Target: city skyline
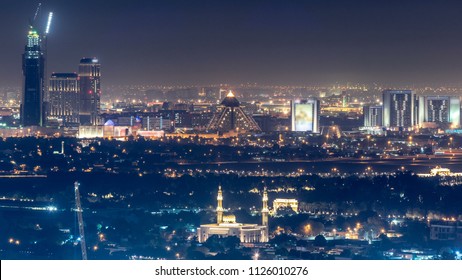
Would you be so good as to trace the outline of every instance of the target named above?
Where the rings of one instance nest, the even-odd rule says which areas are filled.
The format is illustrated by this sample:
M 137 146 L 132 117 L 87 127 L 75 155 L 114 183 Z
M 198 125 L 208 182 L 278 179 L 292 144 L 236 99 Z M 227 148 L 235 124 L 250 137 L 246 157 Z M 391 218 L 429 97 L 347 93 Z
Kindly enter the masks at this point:
M 7 1 L 0 5 L 0 20 L 8 22 L 0 55 L 4 67 L 0 67 L 0 225 L 0 259 L 54 260 L 63 259 L 106 260 L 462 260 L 462 85 L 457 86 L 462 70 L 459 54 L 462 44 L 457 35 L 462 26 L 459 2 L 436 4 L 430 1 L 337 1 L 331 0 L 291 1 L 208 1 L 87 1 Z M 290 275 L 281 265 L 266 276 Z M 22 31 L 23 21 L 28 18 L 27 30 Z M 423 86 L 438 82 L 445 86 Z
M 458 35 L 462 22 L 456 15 L 462 8 L 462 4 L 455 1 L 439 5 L 428 1 L 376 1 L 372 4 L 365 1 L 309 1 L 305 2 L 269 1 L 248 1 L 236 3 L 232 1 L 137 1 L 133 2 L 113 1 L 109 7 L 102 1 L 83 1 L 76 3 L 63 3 L 59 1 L 42 1 L 42 10 L 38 24 L 45 27 L 47 11 L 54 11 L 54 21 L 50 31 L 48 72 L 73 72 L 73 62 L 83 57 L 98 57 L 105 66 L 106 84 L 195 84 L 230 83 L 293 84 L 301 85 L 356 81 L 361 83 L 428 84 L 458 84 L 462 71 L 458 55 L 462 42 Z M 0 56 L 5 66 L 0 72 L 0 84 L 13 87 L 20 83 L 19 53 L 18 48 L 23 44 L 21 35 L 28 29 L 27 18 L 31 18 L 39 1 L 6 1 L 0 13 L 3 25 L 14 26 L 5 30 L 5 39 Z M 85 22 L 82 15 L 93 20 Z

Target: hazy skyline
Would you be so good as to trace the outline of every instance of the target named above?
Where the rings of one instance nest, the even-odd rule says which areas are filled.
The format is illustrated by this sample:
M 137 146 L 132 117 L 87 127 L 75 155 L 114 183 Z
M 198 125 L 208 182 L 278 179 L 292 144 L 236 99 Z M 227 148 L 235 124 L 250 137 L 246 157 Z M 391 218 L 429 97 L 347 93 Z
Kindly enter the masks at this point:
M 49 49 L 48 72 L 76 72 L 80 58 L 84 56 L 98 56 L 102 65 L 103 85 L 120 84 L 201 84 L 214 83 L 309 84 L 341 82 L 371 82 L 405 84 L 461 84 L 462 70 L 462 2 L 417 0 L 401 1 L 336 1 L 332 0 L 304 1 L 175 1 L 104 1 L 100 0 L 54 1 L 0 0 L 0 18 L 2 29 L 0 80 L 2 86 L 21 86 L 21 55 L 24 50 L 29 18 L 33 17 L 37 4 L 42 1 L 42 12 L 39 27 L 44 26 L 48 10 L 55 12 L 48 43 Z

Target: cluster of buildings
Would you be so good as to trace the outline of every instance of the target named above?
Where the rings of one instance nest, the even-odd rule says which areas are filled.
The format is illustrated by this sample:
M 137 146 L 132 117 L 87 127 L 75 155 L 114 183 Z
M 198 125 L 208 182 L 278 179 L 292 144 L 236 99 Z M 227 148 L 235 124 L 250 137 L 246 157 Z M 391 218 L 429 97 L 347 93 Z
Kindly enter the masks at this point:
M 207 104 L 170 104 L 166 101 L 161 107 L 151 111 L 139 111 L 128 113 L 101 114 L 101 66 L 97 58 L 84 58 L 80 61 L 78 73 L 52 73 L 48 84 L 45 78 L 45 55 L 41 48 L 41 37 L 35 29 L 31 26 L 23 59 L 23 69 L 24 81 L 20 112 L 21 127 L 74 127 L 81 138 L 100 137 L 125 137 L 131 135 L 138 135 L 156 137 L 164 135 L 160 132 L 186 132 L 191 131 L 203 133 L 210 132 L 219 134 L 275 131 L 287 131 L 317 133 L 323 133 L 320 125 L 321 103 L 318 98 L 291 100 L 289 117 L 282 122 L 273 116 L 246 112 L 239 101 L 230 90 L 219 105 Z M 386 131 L 413 131 L 419 128 L 434 128 L 453 129 L 461 127 L 461 104 L 459 96 L 417 95 L 411 90 L 385 90 L 382 94 L 382 102 L 378 105 L 363 106 L 364 125 L 363 129 L 371 133 L 382 133 Z
M 462 222 L 454 220 L 450 220 L 448 221 L 438 221 L 430 223 L 430 240 L 448 241 L 452 241 L 456 240 L 458 241 L 462 241 Z
M 321 101 L 315 97 L 296 99 L 291 97 L 284 106 L 288 111 L 283 118 L 263 113 L 263 104 L 255 102 L 256 110 L 247 110 L 231 91 L 222 99 L 223 89 L 219 89 L 220 104 L 176 103 L 162 102 L 160 107 L 150 106 L 127 112 L 117 110 L 103 114 L 101 110 L 101 66 L 97 58 L 81 58 L 77 73 L 53 73 L 47 79 L 46 62 L 46 33 L 43 37 L 32 25 L 28 33 L 22 62 L 23 76 L 23 87 L 20 105 L 20 126 L 18 131 L 1 135 L 21 135 L 24 128 L 33 133 L 40 130 L 44 134 L 54 134 L 52 130 L 66 128 L 74 131 L 74 135 L 82 138 L 99 137 L 123 137 L 134 135 L 157 137 L 164 132 L 179 132 L 212 133 L 224 135 L 228 134 L 232 135 L 251 132 L 288 131 L 326 134 L 320 124 L 321 107 L 325 112 L 360 109 L 345 107 L 351 100 L 351 96 L 342 92 L 342 106 L 331 106 L 327 103 L 321 106 Z M 364 120 L 363 131 L 380 134 L 386 131 L 414 131 L 419 128 L 455 129 L 461 126 L 461 105 L 460 96 L 442 95 L 418 95 L 411 90 L 385 90 L 382 94 L 382 100 L 377 100 L 376 105 L 368 101 L 362 109 Z M 340 128 L 326 133 L 334 135 L 340 133 Z M 197 96 L 207 96 L 207 92 L 203 89 Z
M 461 119 L 461 104 L 459 96 L 417 95 L 411 90 L 384 90 L 382 97 L 382 104 L 378 105 L 364 106 L 363 110 L 364 116 L 364 129 L 378 132 L 387 130 L 396 131 L 413 131 L 418 128 L 441 128 L 452 129 L 460 127 Z
M 27 36 L 27 43 L 22 59 L 23 81 L 23 88 L 20 109 L 20 123 L 22 127 L 55 127 L 64 126 L 95 125 L 99 125 L 101 86 L 100 82 L 101 76 L 101 67 L 97 58 L 84 58 L 80 60 L 78 73 L 52 73 L 48 80 L 46 76 L 46 53 L 41 39 L 44 39 L 35 28 L 31 26 Z
M 247 133 L 257 133 L 273 131 L 293 131 L 319 133 L 320 102 L 316 99 L 311 99 L 292 101 L 291 106 L 293 108 L 291 117 L 281 120 L 271 115 L 253 114 L 244 108 L 231 90 L 218 105 L 178 104 L 171 105 L 166 101 L 159 107 L 149 112 L 143 111 L 125 113 L 101 114 L 102 126 L 95 127 L 80 126 L 79 137 L 83 138 L 104 137 L 125 137 L 131 135 L 138 135 L 148 137 L 156 137 L 166 132 L 183 133 L 187 135 L 192 132 L 203 137 L 231 136 Z M 120 135 L 119 131 L 126 132 Z
M 260 114 L 254 114 L 246 110 L 231 91 L 223 99 L 220 104 L 177 104 L 171 105 L 167 101 L 159 108 L 139 110 L 127 113 L 116 111 L 101 113 L 101 66 L 97 58 L 81 58 L 77 72 L 61 73 L 53 73 L 47 78 L 46 59 L 46 35 L 42 36 L 32 24 L 27 36 L 27 43 L 22 61 L 23 81 L 19 113 L 19 126 L 8 126 L 1 131 L 1 136 L 50 135 L 61 135 L 78 136 L 82 138 L 105 137 L 126 137 L 132 135 L 155 137 L 163 136 L 163 132 L 177 132 L 181 133 L 190 131 L 223 135 L 234 135 L 242 133 L 258 133 L 264 131 L 271 131 L 275 129 L 281 131 L 295 131 L 319 133 L 320 102 L 316 99 L 310 99 L 291 101 L 291 117 L 281 120 L 270 115 Z M 219 89 L 219 97 L 221 100 L 223 90 Z
M 167 102 L 160 108 L 150 111 L 137 111 L 133 113 L 125 114 L 117 111 L 113 114 L 101 114 L 101 66 L 97 58 L 81 58 L 77 73 L 52 73 L 49 79 L 46 78 L 46 52 L 42 42 L 43 38 L 35 28 L 31 25 L 27 38 L 27 43 L 23 57 L 23 86 L 20 105 L 20 126 L 13 131 L 2 132 L 2 136 L 18 136 L 37 133 L 52 134 L 62 128 L 73 129 L 80 138 L 101 137 L 125 137 L 131 135 L 139 135 L 156 137 L 164 134 L 159 131 L 165 131 L 169 132 L 178 131 L 182 132 L 190 130 L 222 134 L 233 133 L 261 132 L 269 127 L 274 127 L 271 116 L 259 115 L 254 116 L 245 111 L 234 94 L 230 91 L 218 106 L 194 106 L 194 104 L 176 104 L 172 106 Z M 319 101 L 315 99 L 292 101 L 292 131 L 300 131 L 319 132 L 319 116 L 320 108 Z M 286 131 L 291 121 L 287 120 Z

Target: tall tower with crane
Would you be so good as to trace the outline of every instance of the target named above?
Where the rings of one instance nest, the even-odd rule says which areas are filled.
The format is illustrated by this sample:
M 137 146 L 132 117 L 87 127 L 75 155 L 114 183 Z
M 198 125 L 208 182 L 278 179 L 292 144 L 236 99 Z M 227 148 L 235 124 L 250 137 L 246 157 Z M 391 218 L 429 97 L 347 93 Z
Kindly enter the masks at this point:
M 41 36 L 39 31 L 36 26 L 36 22 L 41 10 L 41 3 L 39 3 L 33 18 L 29 23 L 29 29 L 27 37 L 27 43 L 25 47 L 25 51 L 22 57 L 23 87 L 20 110 L 20 120 L 22 126 L 43 126 L 45 119 L 45 109 L 44 99 L 46 91 L 46 82 L 45 78 L 46 74 L 46 69 L 45 65 L 46 61 L 46 55 L 44 52 L 42 41 L 46 36 L 48 34 L 51 23 L 52 13 L 50 13 L 47 26 L 44 37 Z
M 75 210 L 77 214 L 79 231 L 82 257 L 83 260 L 87 260 L 87 256 L 86 245 L 84 230 L 84 225 L 82 213 L 83 211 L 81 205 L 80 193 L 79 188 L 80 184 L 76 181 L 74 184 L 75 198 L 75 202 L 76 208 Z

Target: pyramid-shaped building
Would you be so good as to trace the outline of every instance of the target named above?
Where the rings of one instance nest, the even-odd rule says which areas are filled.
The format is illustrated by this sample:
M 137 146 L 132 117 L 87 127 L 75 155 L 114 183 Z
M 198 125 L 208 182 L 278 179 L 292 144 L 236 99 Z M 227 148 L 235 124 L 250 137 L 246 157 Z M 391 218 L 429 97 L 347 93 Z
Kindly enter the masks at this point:
M 240 106 L 240 103 L 231 91 L 230 91 L 222 102 L 220 108 L 217 113 L 212 119 L 208 127 L 208 130 L 216 131 L 224 133 L 232 131 L 239 132 L 258 132 L 262 130 L 260 128 L 253 118 L 245 113 Z

